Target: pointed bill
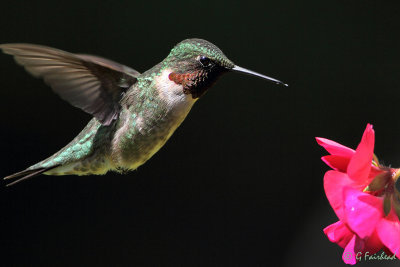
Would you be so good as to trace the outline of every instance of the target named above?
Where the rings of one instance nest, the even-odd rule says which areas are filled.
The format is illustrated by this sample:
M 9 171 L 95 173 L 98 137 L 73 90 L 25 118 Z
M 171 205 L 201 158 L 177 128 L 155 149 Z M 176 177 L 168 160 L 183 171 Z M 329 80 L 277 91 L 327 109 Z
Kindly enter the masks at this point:
M 249 70 L 245 68 L 240 67 L 236 65 L 231 69 L 234 71 L 243 73 L 259 77 L 273 82 L 277 84 L 282 84 L 280 85 L 288 86 L 288 84 L 284 83 L 283 82 L 268 76 Z

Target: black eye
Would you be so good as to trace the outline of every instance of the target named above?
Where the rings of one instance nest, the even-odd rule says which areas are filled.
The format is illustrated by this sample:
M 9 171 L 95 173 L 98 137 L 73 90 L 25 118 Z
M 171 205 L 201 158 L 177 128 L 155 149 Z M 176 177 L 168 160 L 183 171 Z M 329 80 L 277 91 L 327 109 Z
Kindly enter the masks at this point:
M 200 63 L 204 66 L 202 67 L 208 67 L 212 65 L 212 63 L 210 59 L 204 56 L 200 56 L 199 59 Z

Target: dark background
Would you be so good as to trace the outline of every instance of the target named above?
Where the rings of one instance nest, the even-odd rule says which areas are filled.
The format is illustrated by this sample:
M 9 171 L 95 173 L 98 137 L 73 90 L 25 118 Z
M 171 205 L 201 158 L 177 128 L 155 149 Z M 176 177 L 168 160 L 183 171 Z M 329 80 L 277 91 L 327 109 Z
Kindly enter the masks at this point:
M 186 120 L 162 149 L 149 161 L 137 170 L 126 175 L 112 173 L 102 176 L 41 176 L 9 188 L 0 183 L 0 265 L 9 266 L 332 266 L 342 266 L 342 249 L 328 241 L 321 229 L 337 220 L 325 197 L 322 184 L 324 172 L 328 169 L 319 159 L 325 152 L 315 142 L 314 136 L 326 137 L 351 147 L 356 147 L 368 122 L 372 123 L 376 131 L 376 153 L 385 163 L 400 167 L 400 125 L 397 118 L 400 93 L 400 5 L 382 1 L 231 1 L 227 2 L 211 1 L 183 2 L 163 1 L 53 1 L 31 2 L 3 1 L 0 19 L 0 43 L 25 42 L 47 45 L 68 51 L 100 55 L 133 67 L 142 72 L 161 61 L 175 44 L 184 39 L 194 37 L 203 38 L 217 45 L 237 64 L 282 80 L 290 84 L 287 89 L 256 78 L 234 74 L 226 75 L 196 104 Z M 1 176 L 9 175 L 51 155 L 70 141 L 90 121 L 90 116 L 62 101 L 40 80 L 32 78 L 8 56 L 0 55 Z M 375 261 L 360 263 L 368 266 L 400 263 Z

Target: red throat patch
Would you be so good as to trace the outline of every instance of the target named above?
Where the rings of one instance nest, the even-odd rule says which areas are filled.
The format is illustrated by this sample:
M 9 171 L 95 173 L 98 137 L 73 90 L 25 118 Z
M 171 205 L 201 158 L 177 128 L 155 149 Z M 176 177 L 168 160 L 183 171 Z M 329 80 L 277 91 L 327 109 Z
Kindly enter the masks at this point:
M 169 77 L 169 79 L 177 84 L 182 85 L 184 88 L 190 82 L 191 82 L 195 79 L 198 74 L 197 72 L 183 73 L 171 72 L 168 77 Z
M 193 99 L 197 98 L 204 94 L 205 92 L 210 86 L 215 79 L 212 80 L 213 76 L 209 77 L 209 73 L 204 70 L 195 70 L 195 71 L 183 73 L 171 72 L 168 77 L 170 80 L 179 85 L 182 85 L 184 94 L 192 94 Z

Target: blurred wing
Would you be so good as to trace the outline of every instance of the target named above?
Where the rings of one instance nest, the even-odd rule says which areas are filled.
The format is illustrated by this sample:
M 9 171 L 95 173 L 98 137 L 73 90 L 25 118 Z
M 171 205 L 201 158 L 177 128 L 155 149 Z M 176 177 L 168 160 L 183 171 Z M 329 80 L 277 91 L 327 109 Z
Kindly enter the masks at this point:
M 0 48 L 3 52 L 14 56 L 16 62 L 21 65 L 30 73 L 36 77 L 43 78 L 46 83 L 63 99 L 97 118 L 104 125 L 108 125 L 118 116 L 120 109 L 119 101 L 123 92 L 136 82 L 136 78 L 140 73 L 128 67 L 104 58 L 88 55 L 80 55 L 70 53 L 56 49 L 43 46 L 28 44 L 1 44 Z

